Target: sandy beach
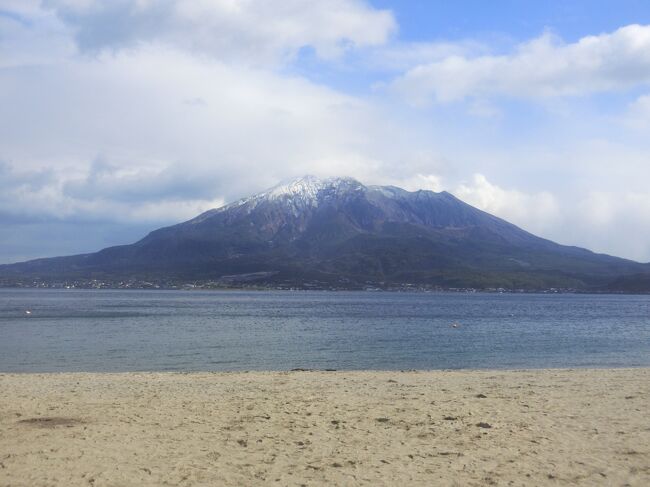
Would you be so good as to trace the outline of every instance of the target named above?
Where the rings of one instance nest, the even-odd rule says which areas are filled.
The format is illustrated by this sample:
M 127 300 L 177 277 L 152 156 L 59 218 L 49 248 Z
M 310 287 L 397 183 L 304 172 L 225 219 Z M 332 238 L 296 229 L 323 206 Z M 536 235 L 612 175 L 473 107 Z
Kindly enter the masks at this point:
M 650 369 L 610 369 L 600 370 L 376 372 L 139 373 L 111 374 L 80 373 L 0 375 L 0 486 L 80 485 L 103 486 L 136 485 L 513 485 L 650 485 Z

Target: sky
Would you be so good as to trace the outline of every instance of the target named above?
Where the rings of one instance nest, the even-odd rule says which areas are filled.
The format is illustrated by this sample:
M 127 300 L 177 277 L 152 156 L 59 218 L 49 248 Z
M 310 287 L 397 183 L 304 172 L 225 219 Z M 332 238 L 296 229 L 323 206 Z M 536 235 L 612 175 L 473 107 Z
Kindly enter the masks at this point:
M 154 229 L 189 219 L 201 212 L 301 175 L 351 176 L 367 184 L 392 184 L 411 190 L 449 191 L 463 200 L 545 238 L 647 263 L 650 259 L 650 4 L 645 0 L 492 0 L 402 0 L 0 0 L 0 263 L 95 251 L 108 246 L 134 242 Z

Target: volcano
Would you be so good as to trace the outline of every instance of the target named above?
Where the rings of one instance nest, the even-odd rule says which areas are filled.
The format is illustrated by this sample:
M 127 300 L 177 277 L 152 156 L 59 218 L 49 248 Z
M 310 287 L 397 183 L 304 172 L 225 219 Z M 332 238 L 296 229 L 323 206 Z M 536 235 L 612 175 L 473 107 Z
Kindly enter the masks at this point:
M 203 213 L 188 221 L 154 231 L 134 244 L 111 247 L 89 254 L 41 259 L 0 266 L 0 281 L 6 284 L 71 280 L 100 280 L 112 283 L 137 280 L 151 282 L 210 282 L 220 286 L 257 286 L 341 289 L 413 287 L 541 290 L 553 288 L 602 291 L 650 291 L 650 266 L 572 246 L 561 245 L 534 235 L 506 221 L 469 205 L 447 192 L 417 191 L 411 192 L 392 186 L 367 186 L 352 178 L 319 178 L 307 176 L 280 184 L 268 190 Z

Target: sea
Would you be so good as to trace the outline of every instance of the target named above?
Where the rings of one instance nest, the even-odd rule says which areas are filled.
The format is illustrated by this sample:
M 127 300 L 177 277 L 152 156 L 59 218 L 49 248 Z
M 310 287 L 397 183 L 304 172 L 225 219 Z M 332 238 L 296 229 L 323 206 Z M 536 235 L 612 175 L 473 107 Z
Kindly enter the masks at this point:
M 650 296 L 625 295 L 444 293 L 388 292 L 107 290 L 47 289 L 0 289 L 0 372 L 139 371 L 226 371 L 315 369 L 355 370 L 587 368 L 650 366 Z

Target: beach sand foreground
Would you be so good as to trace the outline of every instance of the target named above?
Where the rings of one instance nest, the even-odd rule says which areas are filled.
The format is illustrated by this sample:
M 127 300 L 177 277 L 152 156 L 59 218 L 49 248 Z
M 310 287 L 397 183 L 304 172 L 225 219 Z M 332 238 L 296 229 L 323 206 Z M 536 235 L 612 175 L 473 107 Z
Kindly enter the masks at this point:
M 650 486 L 650 369 L 608 369 L 604 370 L 342 372 L 161 373 L 124 373 L 0 374 L 0 486 L 80 485 L 103 486 L 142 485 L 439 485 L 443 486 L 502 485 L 575 485 Z

